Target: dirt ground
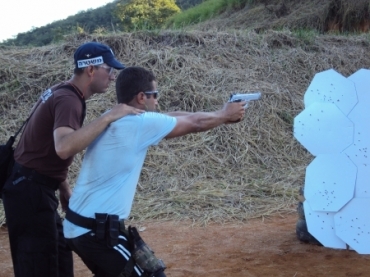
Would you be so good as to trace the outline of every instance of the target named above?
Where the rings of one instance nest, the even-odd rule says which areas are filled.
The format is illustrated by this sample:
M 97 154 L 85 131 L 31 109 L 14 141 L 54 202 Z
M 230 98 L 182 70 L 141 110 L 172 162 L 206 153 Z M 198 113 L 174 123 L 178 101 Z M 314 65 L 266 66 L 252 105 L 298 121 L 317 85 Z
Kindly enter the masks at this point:
M 245 224 L 210 224 L 205 227 L 193 227 L 187 222 L 149 222 L 140 226 L 144 230 L 141 235 L 156 253 L 156 256 L 163 259 L 167 266 L 166 273 L 168 277 L 193 276 L 249 276 L 289 276 L 293 277 L 306 276 L 370 276 L 370 255 L 361 255 L 351 250 L 337 250 L 302 243 L 296 239 L 295 232 L 296 214 L 275 216 L 268 218 L 251 220 Z M 0 277 L 13 276 L 6 228 L 0 228 Z M 75 255 L 75 277 L 93 276 L 76 255 Z

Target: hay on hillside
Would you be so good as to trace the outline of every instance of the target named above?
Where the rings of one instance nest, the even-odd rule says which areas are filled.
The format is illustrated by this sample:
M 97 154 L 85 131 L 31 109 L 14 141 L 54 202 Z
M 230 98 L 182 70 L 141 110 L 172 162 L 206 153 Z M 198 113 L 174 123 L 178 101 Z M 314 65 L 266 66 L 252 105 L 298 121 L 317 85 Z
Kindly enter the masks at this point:
M 205 223 L 211 220 L 221 222 L 232 220 L 244 221 L 254 217 L 265 216 L 280 212 L 294 212 L 299 190 L 304 181 L 305 168 L 313 157 L 293 138 L 293 118 L 303 110 L 303 95 L 315 73 L 332 68 L 347 76 L 362 68 L 369 68 L 370 62 L 367 39 L 363 36 L 316 36 L 308 43 L 299 39 L 287 31 L 269 31 L 259 35 L 255 31 L 226 33 L 218 32 L 174 32 L 165 31 L 158 33 L 140 33 L 99 37 L 73 36 L 60 45 L 28 49 L 0 49 L 0 83 L 0 140 L 5 141 L 20 125 L 41 92 L 50 85 L 69 78 L 73 71 L 72 56 L 74 49 L 84 42 L 94 39 L 112 46 L 119 59 L 127 65 L 136 65 L 148 68 L 156 74 L 161 94 L 159 101 L 161 110 L 212 111 L 220 108 L 227 100 L 231 92 L 246 92 L 260 90 L 263 94 L 262 100 L 251 103 L 244 120 L 238 124 L 222 126 L 210 131 L 161 142 L 159 146 L 150 149 L 143 168 L 131 216 L 136 220 L 159 219 L 189 219 L 199 223 Z M 105 95 L 96 95 L 87 101 L 87 123 L 115 104 L 114 84 Z M 69 182 L 73 184 L 79 170 L 83 152 L 76 157 L 70 169 Z
M 242 30 L 253 30 L 260 32 L 272 29 L 279 30 L 283 29 L 298 30 L 314 29 L 321 33 L 334 32 L 348 33 L 349 32 L 369 32 L 370 28 L 370 0 L 358 0 L 354 1 L 342 0 L 257 0 L 238 11 L 228 11 L 216 18 L 203 23 L 198 24 L 194 27 L 198 30 L 207 30 L 227 31 L 235 29 Z

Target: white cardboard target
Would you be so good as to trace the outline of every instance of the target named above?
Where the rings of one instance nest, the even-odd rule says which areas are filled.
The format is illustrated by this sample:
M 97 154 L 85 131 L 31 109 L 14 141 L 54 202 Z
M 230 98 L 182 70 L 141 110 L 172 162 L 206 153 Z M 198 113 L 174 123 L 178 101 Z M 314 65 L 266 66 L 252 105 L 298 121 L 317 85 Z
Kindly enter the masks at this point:
M 334 104 L 328 103 L 314 102 L 294 118 L 294 137 L 313 155 L 339 153 L 353 143 L 353 132 L 354 128 L 353 124 Z
M 334 154 L 332 155 L 320 155 L 316 157 L 306 169 L 304 196 L 313 211 L 332 212 L 337 212 L 347 203 L 353 198 L 354 194 L 356 180 L 357 168 L 347 156 L 343 154 Z
M 357 96 L 355 86 L 353 82 L 332 69 L 330 69 L 316 74 L 308 88 L 304 96 L 304 103 L 306 108 L 313 103 L 318 102 L 325 102 L 334 104 L 346 115 L 350 112 L 357 102 Z
M 355 197 L 370 197 L 370 111 L 369 113 L 370 105 L 370 70 L 362 69 L 347 78 L 354 82 L 356 88 L 359 101 L 357 104 L 347 117 L 355 123 L 354 142 L 344 151 L 356 165 L 358 168 L 358 172 L 355 193 Z
M 357 102 L 357 96 L 355 86 L 353 82 L 332 69 L 315 74 L 313 79 L 306 92 L 304 96 L 304 103 L 306 108 L 313 103 L 318 102 L 325 102 L 334 104 L 346 115 L 350 112 Z
M 370 254 L 370 215 L 369 211 L 370 203 L 370 198 L 353 198 L 345 207 L 335 214 L 334 218 L 335 226 L 335 234 L 339 237 L 344 241 L 352 248 L 357 252 L 361 254 Z
M 307 226 L 309 233 L 317 239 L 323 246 L 333 248 L 342 249 L 346 249 L 346 243 L 342 240 L 335 234 L 334 213 L 326 212 L 317 212 L 313 211 L 307 201 L 303 202 L 304 209 Z
M 365 106 L 370 104 L 370 70 L 368 69 L 360 69 L 350 76 L 347 79 L 352 81 L 355 85 L 356 92 L 357 94 L 358 104 L 365 104 Z M 369 113 L 361 115 L 364 117 L 370 117 Z
M 304 210 L 309 232 L 326 247 L 337 248 L 350 248 L 361 254 L 370 254 L 370 196 L 370 73 L 369 69 L 360 69 L 348 78 L 342 76 L 334 70 L 329 70 L 316 74 L 305 94 L 304 99 L 305 108 L 294 120 L 294 137 L 316 158 L 308 167 L 306 173 Z M 346 161 L 337 155 L 346 155 L 352 163 Z M 352 167 L 356 168 L 356 175 Z M 328 197 L 327 193 L 333 193 Z M 324 209 L 329 211 L 320 211 Z
M 367 126 L 367 130 L 355 131 L 354 138 L 354 143 L 347 148 L 344 152 L 353 162 L 357 166 L 358 170 L 357 178 L 356 180 L 355 197 L 370 197 L 370 126 Z M 355 129 L 358 127 L 360 125 L 356 124 Z

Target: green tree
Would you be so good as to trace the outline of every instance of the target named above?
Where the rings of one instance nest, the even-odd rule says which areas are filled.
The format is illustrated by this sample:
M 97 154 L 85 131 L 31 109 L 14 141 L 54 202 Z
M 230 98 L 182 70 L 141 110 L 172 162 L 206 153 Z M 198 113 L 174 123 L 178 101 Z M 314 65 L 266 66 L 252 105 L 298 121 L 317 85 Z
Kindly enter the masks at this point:
M 152 29 L 161 27 L 166 20 L 173 15 L 180 12 L 180 8 L 176 5 L 175 0 L 132 0 L 131 2 L 127 3 L 118 2 L 115 14 L 121 21 L 123 27 L 126 31 L 130 31 L 138 28 L 141 29 Z
M 200 4 L 201 3 L 205 1 L 206 0 L 176 0 L 176 4 L 179 6 L 182 11 Z

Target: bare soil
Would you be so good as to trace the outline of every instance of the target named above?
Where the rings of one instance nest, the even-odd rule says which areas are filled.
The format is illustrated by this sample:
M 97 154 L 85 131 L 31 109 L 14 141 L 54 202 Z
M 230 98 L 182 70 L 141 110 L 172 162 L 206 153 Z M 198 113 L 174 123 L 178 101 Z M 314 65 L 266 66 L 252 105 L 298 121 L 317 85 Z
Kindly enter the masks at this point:
M 295 226 L 297 215 L 292 214 L 260 219 L 254 219 L 245 224 L 237 223 L 217 224 L 213 223 L 204 227 L 192 226 L 190 222 L 175 222 L 171 221 L 161 222 L 148 222 L 137 226 L 145 230 L 140 234 L 156 253 L 156 256 L 163 259 L 167 266 L 166 273 L 168 277 L 193 276 L 246 276 L 250 277 L 261 276 L 313 276 L 370 276 L 370 255 L 361 255 L 351 250 L 337 250 L 303 243 L 296 239 Z M 0 277 L 13 276 L 6 228 L 0 228 Z M 79 258 L 75 255 L 75 277 L 93 276 Z

